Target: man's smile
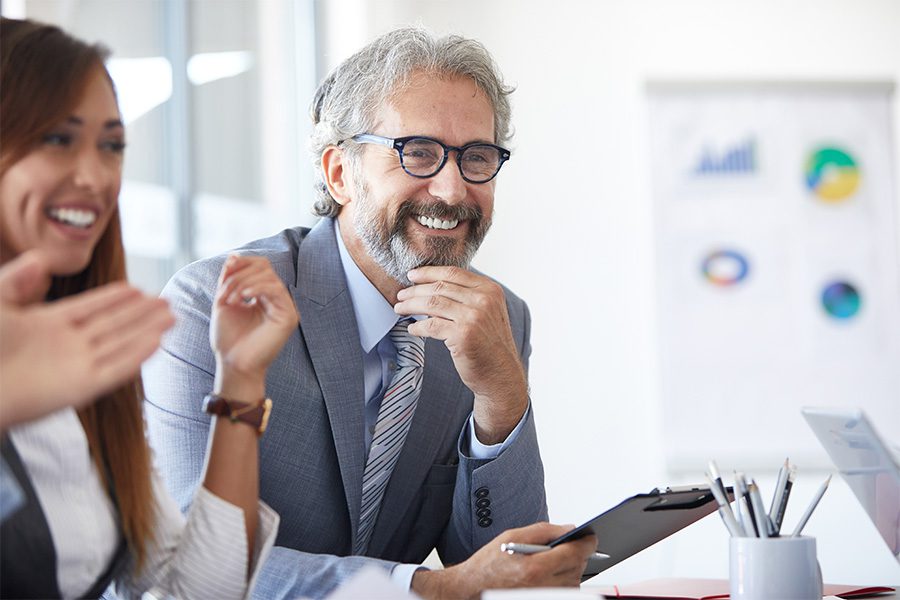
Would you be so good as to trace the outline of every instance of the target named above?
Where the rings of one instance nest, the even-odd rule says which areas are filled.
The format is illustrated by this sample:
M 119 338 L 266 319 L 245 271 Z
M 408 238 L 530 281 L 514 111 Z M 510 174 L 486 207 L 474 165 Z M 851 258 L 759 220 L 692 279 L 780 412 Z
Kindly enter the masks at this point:
M 421 215 L 417 215 L 413 217 L 418 223 L 430 229 L 450 230 L 455 229 L 460 222 L 460 219 L 455 219 L 443 220 L 438 218 L 434 218 Z

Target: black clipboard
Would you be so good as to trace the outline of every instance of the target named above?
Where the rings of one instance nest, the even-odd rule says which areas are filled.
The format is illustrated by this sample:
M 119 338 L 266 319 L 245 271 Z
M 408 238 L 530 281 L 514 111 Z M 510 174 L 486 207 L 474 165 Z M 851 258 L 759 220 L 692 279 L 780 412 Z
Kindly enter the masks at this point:
M 717 510 L 718 506 L 707 485 L 668 488 L 663 493 L 656 489 L 647 494 L 639 494 L 629 498 L 548 544 L 552 547 L 593 533 L 597 538 L 597 552 L 609 555 L 609 559 L 590 559 L 582 576 L 583 581 L 615 565 Z M 729 500 L 733 500 L 733 488 L 726 487 Z

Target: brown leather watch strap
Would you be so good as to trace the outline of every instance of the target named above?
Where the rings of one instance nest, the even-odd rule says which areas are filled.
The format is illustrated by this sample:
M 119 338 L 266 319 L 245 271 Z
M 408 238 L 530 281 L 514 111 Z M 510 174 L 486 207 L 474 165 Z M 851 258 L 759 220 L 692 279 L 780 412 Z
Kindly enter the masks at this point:
M 204 409 L 208 414 L 227 417 L 233 422 L 241 422 L 253 426 L 259 434 L 265 433 L 272 404 L 270 399 L 266 398 L 251 404 L 227 399 L 210 393 L 204 400 Z

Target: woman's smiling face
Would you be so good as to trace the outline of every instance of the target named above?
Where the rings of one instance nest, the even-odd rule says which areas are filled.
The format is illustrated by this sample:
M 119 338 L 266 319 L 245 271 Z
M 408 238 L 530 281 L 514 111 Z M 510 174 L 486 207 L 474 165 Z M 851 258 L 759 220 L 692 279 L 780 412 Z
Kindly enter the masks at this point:
M 67 118 L 43 135 L 38 145 L 0 175 L 0 263 L 4 263 L 27 250 L 36 248 L 42 250 L 54 275 L 71 275 L 80 272 L 89 264 L 94 249 L 115 211 L 121 185 L 124 145 L 124 129 L 112 87 L 104 70 L 98 67 L 92 70 L 80 100 Z

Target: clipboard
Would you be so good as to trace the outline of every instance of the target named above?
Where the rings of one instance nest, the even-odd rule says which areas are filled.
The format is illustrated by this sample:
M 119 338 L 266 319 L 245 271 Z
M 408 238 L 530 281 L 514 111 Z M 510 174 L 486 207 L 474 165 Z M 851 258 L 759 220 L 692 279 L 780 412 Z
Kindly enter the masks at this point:
M 616 506 L 604 512 L 548 544 L 552 547 L 592 534 L 597 536 L 597 552 L 608 555 L 609 559 L 589 560 L 582 577 L 583 581 L 607 569 L 671 535 L 717 510 L 718 506 L 708 486 L 703 485 L 668 488 L 661 493 L 657 488 L 646 494 L 639 494 L 628 498 Z M 733 499 L 733 488 L 725 487 L 729 501 Z

